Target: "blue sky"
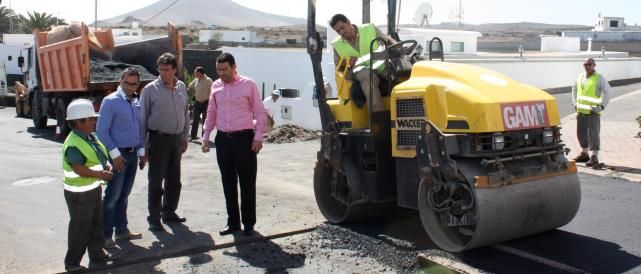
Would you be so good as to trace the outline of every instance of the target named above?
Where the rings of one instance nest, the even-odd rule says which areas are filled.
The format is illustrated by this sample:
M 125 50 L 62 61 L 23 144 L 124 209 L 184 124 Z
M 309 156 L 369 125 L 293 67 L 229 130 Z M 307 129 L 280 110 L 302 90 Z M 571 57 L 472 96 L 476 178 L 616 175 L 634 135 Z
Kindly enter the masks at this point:
M 612 0 L 608 1 L 586 0 L 532 0 L 528 1 L 512 0 L 462 0 L 464 15 L 464 22 L 474 24 L 487 23 L 528 22 L 593 25 L 599 13 L 605 16 L 623 17 L 628 25 L 641 24 L 641 0 Z M 94 17 L 94 0 L 3 0 L 2 5 L 9 6 L 16 11 L 24 14 L 31 10 L 50 13 L 64 18 L 68 21 L 79 21 L 92 22 Z M 304 18 L 306 16 L 307 0 L 232 0 L 238 3 L 261 11 Z M 458 0 L 402 0 L 402 18 L 401 22 L 410 23 L 416 9 L 422 2 L 429 2 L 432 6 L 434 11 L 432 23 L 451 21 L 450 16 L 452 10 L 458 6 Z M 319 23 L 324 22 L 334 13 L 343 13 L 356 22 L 360 22 L 360 6 L 361 0 L 317 0 L 319 6 L 318 17 Z M 146 6 L 159 0 L 98 0 L 98 19 L 105 19 Z M 372 0 L 373 6 L 378 12 L 373 17 L 376 23 L 385 21 L 384 15 L 385 0 Z

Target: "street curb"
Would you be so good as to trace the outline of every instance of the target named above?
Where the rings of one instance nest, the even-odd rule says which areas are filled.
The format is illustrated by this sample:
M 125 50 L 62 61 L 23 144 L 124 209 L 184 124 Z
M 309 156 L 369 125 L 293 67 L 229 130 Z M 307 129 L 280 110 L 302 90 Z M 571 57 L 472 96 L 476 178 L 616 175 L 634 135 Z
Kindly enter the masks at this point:
M 163 254 L 149 256 L 126 261 L 121 261 L 117 260 L 110 264 L 88 268 L 84 271 L 72 273 L 87 273 L 108 270 L 133 265 L 141 264 L 159 260 L 179 257 L 222 249 L 240 245 L 286 237 L 299 234 L 307 233 L 315 230 L 317 226 L 306 228 L 259 237 L 254 236 L 238 240 L 217 245 L 199 246 L 182 250 L 168 252 Z M 58 272 L 61 273 L 71 273 L 69 272 Z
M 418 254 L 416 260 L 419 265 L 419 269 L 414 273 L 457 273 L 455 274 L 466 273 L 468 274 L 473 273 L 483 273 L 477 269 L 459 262 L 440 256 L 432 255 Z
M 596 170 L 586 166 L 582 165 L 577 165 L 578 171 L 587 174 L 603 177 L 609 177 L 621 179 L 626 180 L 630 182 L 641 183 L 641 175 L 634 173 L 626 172 L 626 170 L 615 170 L 607 168 L 607 162 L 605 169 Z M 610 100 L 610 104 L 618 101 L 625 100 L 630 97 L 637 96 L 641 96 L 641 88 L 640 90 L 633 91 L 621 96 L 614 98 Z M 572 113 L 564 117 L 560 120 L 562 126 L 576 119 L 576 113 Z M 629 121 L 630 124 L 637 124 L 633 121 Z M 607 120 L 603 120 L 603 122 L 607 122 Z M 573 136 L 575 139 L 576 137 L 574 134 Z

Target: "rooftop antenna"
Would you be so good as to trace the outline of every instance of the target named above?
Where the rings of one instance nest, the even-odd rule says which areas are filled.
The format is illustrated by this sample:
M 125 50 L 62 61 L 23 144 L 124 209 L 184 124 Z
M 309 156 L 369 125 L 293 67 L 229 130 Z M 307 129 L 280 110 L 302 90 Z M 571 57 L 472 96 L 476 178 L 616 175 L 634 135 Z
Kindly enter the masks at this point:
M 413 19 L 416 24 L 421 27 L 426 26 L 428 25 L 432 17 L 433 11 L 432 7 L 429 3 L 425 2 L 418 6 L 418 8 L 417 8 Z
M 464 12 L 462 6 L 461 0 L 459 0 L 459 2 L 458 9 L 452 9 L 451 13 L 450 14 L 450 19 L 458 22 L 459 29 L 462 29 L 462 23 L 464 15 Z

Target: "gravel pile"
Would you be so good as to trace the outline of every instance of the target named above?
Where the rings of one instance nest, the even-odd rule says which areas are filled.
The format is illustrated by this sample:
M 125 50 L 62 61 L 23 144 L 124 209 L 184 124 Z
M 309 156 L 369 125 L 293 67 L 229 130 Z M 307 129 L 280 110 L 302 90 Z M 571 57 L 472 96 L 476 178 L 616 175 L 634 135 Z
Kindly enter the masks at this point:
M 141 76 L 140 80 L 153 80 L 157 78 L 143 67 L 139 65 L 135 65 L 124 63 L 91 58 L 90 62 L 90 73 L 92 82 L 119 82 L 121 74 L 127 67 L 134 67 L 140 72 Z
M 321 238 L 326 240 L 321 246 L 322 248 L 337 249 L 345 249 L 357 252 L 353 256 L 368 257 L 373 258 L 382 263 L 392 268 L 400 273 L 412 273 L 417 269 L 416 256 L 421 252 L 417 250 L 402 250 L 393 247 L 387 244 L 382 240 L 357 233 L 345 228 L 339 226 L 327 224 L 323 224 L 315 231 Z
M 308 130 L 298 126 L 294 125 L 282 125 L 263 135 L 264 142 L 273 144 L 290 143 L 312 140 L 320 138 L 323 132 L 319 131 Z

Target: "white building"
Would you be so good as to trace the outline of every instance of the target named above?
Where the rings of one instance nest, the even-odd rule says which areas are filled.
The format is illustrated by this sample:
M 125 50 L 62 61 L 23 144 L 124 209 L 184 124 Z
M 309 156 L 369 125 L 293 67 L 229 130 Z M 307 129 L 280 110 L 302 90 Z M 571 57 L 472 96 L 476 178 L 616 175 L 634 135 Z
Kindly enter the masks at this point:
M 137 22 L 132 23 L 132 28 L 115 28 L 111 29 L 114 39 L 114 44 L 121 44 L 130 42 L 134 42 L 143 40 L 143 29 L 138 26 Z
M 605 17 L 599 16 L 595 25 L 594 31 L 624 31 L 625 29 L 624 18 L 622 17 Z
M 605 17 L 599 16 L 593 30 L 589 31 L 566 31 L 562 32 L 562 37 L 579 37 L 581 41 L 587 41 L 589 37 L 595 42 L 610 42 L 633 41 L 641 41 L 641 31 L 638 31 L 638 27 L 631 27 L 629 28 L 625 26 L 623 17 Z
M 445 54 L 452 55 L 473 55 L 477 53 L 477 42 L 479 37 L 483 37 L 481 33 L 472 31 L 445 30 L 418 28 L 401 28 L 398 33 L 401 40 L 417 40 L 423 48 L 425 53 L 429 50 L 429 42 L 435 37 L 440 38 L 443 44 L 443 50 Z
M 199 30 L 199 43 L 206 43 L 212 39 L 223 42 L 237 42 L 254 43 L 258 43 L 264 40 L 257 38 L 256 32 L 250 31 L 245 31 L 223 30 Z

